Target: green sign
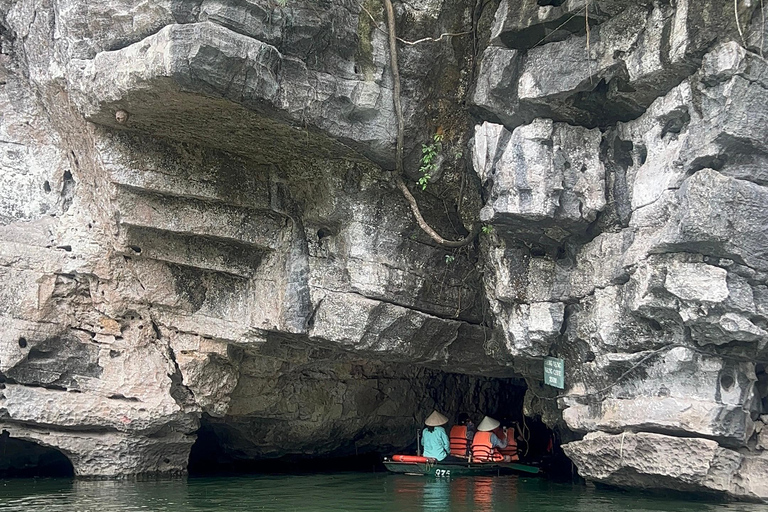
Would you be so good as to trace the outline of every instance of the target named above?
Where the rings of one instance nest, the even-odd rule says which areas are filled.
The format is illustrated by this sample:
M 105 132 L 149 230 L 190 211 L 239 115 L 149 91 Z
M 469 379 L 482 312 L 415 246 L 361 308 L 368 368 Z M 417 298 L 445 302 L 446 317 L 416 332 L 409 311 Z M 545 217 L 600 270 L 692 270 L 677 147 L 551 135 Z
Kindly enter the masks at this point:
M 561 389 L 564 389 L 564 360 L 559 358 L 549 357 L 544 358 L 544 380 L 545 384 Z

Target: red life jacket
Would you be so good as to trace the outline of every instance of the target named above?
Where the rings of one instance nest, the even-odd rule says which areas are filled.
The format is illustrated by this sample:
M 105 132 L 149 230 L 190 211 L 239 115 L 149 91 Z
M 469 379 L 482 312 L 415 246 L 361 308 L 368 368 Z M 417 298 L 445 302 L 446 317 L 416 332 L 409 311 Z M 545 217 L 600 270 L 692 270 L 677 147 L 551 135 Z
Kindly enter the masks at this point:
M 491 441 L 491 436 L 492 432 L 481 432 L 483 431 L 475 433 L 472 444 L 472 462 L 494 462 L 501 461 L 505 458 L 499 451 L 498 449 L 493 447 Z
M 449 439 L 450 441 L 450 455 L 466 458 L 468 455 L 469 444 L 466 438 L 467 428 L 465 425 L 456 425 L 451 428 Z

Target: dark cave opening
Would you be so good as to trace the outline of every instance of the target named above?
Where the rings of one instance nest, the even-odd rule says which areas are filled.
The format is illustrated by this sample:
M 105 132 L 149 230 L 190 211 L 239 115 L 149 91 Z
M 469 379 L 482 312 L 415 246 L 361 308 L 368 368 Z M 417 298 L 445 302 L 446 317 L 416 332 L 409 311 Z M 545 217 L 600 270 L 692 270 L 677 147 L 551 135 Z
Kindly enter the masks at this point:
M 223 424 L 204 414 L 201 420 L 201 426 L 198 432 L 198 437 L 191 450 L 188 468 L 190 476 L 225 475 L 247 473 L 278 473 L 295 474 L 345 471 L 368 472 L 384 471 L 379 454 L 375 452 L 338 456 L 316 456 L 305 454 L 293 454 L 272 458 L 263 457 L 254 458 L 230 449 L 229 440 L 234 432 Z
M 188 469 L 191 476 L 198 476 L 243 473 L 308 473 L 335 471 L 385 472 L 382 459 L 395 453 L 415 454 L 417 447 L 416 438 L 423 425 L 419 423 L 431 412 L 431 408 L 422 410 L 415 404 L 398 404 L 407 414 L 414 410 L 414 417 L 402 418 L 408 425 L 389 436 L 386 432 L 369 426 L 344 438 L 342 434 L 330 445 L 325 438 L 315 444 L 309 443 L 265 448 L 269 443 L 263 439 L 270 436 L 269 425 L 272 419 L 227 417 L 219 418 L 203 415 L 197 439 L 191 450 Z M 527 387 L 523 379 L 479 377 L 434 371 L 427 371 L 427 380 L 421 390 L 423 403 L 433 404 L 451 420 L 446 426 L 447 433 L 461 412 L 467 412 L 477 425 L 485 414 L 495 418 L 505 425 L 519 424 L 520 431 L 518 443 L 521 461 L 529 461 L 546 466 L 558 465 L 556 473 L 571 473 L 571 466 L 557 445 L 558 437 L 537 418 L 524 418 L 522 410 Z M 286 423 L 286 432 L 294 428 Z M 284 439 L 293 439 L 290 433 Z
M 9 437 L 8 431 L 3 431 L 0 437 L 0 479 L 19 478 L 34 478 L 38 477 L 53 478 L 74 478 L 74 469 L 70 460 L 60 451 L 54 448 L 44 446 L 34 442 Z

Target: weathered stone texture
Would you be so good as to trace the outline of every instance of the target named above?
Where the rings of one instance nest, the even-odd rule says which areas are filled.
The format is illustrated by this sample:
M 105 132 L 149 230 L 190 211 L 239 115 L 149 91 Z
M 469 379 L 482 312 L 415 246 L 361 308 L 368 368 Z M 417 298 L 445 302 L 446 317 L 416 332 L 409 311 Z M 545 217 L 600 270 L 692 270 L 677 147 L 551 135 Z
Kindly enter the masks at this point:
M 20 1 L 2 11 L 2 165 L 8 184 L 0 200 L 0 310 L 5 328 L 0 332 L 0 427 L 15 436 L 59 449 L 72 461 L 77 475 L 98 477 L 183 472 L 200 423 L 241 433 L 238 446 L 222 447 L 223 456 L 342 455 L 410 444 L 424 409 L 438 406 L 451 415 L 470 405 L 477 414 L 506 402 L 494 380 L 446 375 L 446 371 L 512 377 L 511 358 L 491 359 L 483 344 L 494 334 L 485 326 L 475 250 L 453 253 L 432 246 L 414 223 L 403 200 L 379 167 L 393 168 L 394 120 L 383 25 L 361 13 L 360 4 L 304 2 L 281 7 L 269 2 L 111 2 L 98 4 L 76 0 L 48 5 Z M 460 74 L 428 88 L 421 69 L 458 69 L 464 56 L 443 53 L 433 46 L 403 53 L 408 133 L 428 137 L 440 122 L 453 131 L 444 143 L 460 146 L 468 137 L 465 117 L 453 118 L 449 106 L 459 101 Z M 462 19 L 449 11 L 445 16 L 418 15 L 406 30 L 441 29 Z M 455 212 L 446 220 L 442 205 L 424 211 L 442 232 L 465 233 Z M 422 103 L 427 96 L 443 104 L 429 126 Z M 438 175 L 460 175 L 448 166 L 463 161 L 454 150 Z M 485 399 L 475 406 L 460 398 L 464 387 Z M 410 136 L 408 147 L 420 149 L 418 139 Z
M 399 35 L 406 41 L 448 32 L 473 34 L 400 47 L 405 118 L 407 179 L 417 178 L 422 144 L 443 132 L 443 148 L 426 191 L 415 191 L 426 219 L 451 239 L 465 236 L 470 219 L 485 224 L 478 242 L 458 251 L 440 249 L 421 232 L 386 172 L 394 168 L 395 122 L 383 13 L 378 2 L 166 0 L 147 1 L 23 0 L 0 3 L 0 351 L 0 428 L 17 437 L 61 449 L 83 477 L 182 472 L 197 432 L 218 439 L 222 458 L 341 455 L 407 446 L 421 417 L 436 405 L 447 413 L 519 406 L 554 427 L 584 478 L 622 487 L 691 490 L 765 501 L 768 398 L 768 241 L 765 228 L 768 202 L 768 79 L 760 3 L 717 0 L 664 2 L 501 0 L 495 13 L 448 0 L 395 3 Z M 559 394 L 541 385 L 543 356 L 566 359 L 566 388 Z M 522 400 L 523 379 L 531 392 Z
M 565 448 L 567 454 L 596 481 L 626 488 L 636 488 L 654 490 L 668 489 L 672 486 L 679 491 L 725 494 L 731 497 L 763 499 L 766 491 L 764 476 L 766 468 L 766 457 L 744 454 L 719 447 L 715 441 L 695 438 L 679 438 L 649 433 L 627 433 L 619 435 L 593 433 L 587 435 L 584 440 L 568 444 Z
M 501 2 L 488 46 L 483 52 L 472 102 L 478 121 L 472 148 L 475 168 L 483 183 L 486 202 L 481 215 L 494 228 L 483 244 L 485 290 L 507 353 L 519 357 L 557 356 L 566 359 L 566 389 L 558 398 L 526 400 L 526 408 L 587 437 L 564 446 L 585 478 L 616 486 L 717 492 L 749 499 L 766 499 L 758 480 L 765 457 L 760 439 L 767 387 L 759 384 L 765 371 L 768 318 L 764 315 L 765 257 L 765 136 L 764 132 L 766 62 L 760 58 L 760 12 L 745 4 L 738 12 L 742 38 L 734 15 L 725 16 L 725 2 L 672 3 L 595 2 L 588 35 L 584 2 L 531 3 Z

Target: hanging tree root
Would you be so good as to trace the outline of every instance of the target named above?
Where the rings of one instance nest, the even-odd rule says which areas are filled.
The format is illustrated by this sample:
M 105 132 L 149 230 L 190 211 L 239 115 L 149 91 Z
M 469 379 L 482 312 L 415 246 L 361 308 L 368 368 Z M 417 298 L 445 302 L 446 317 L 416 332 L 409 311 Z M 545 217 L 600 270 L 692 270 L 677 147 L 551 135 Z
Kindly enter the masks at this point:
M 479 222 L 474 225 L 469 235 L 462 239 L 455 241 L 446 239 L 439 235 L 424 219 L 415 198 L 403 180 L 403 152 L 404 124 L 401 101 L 401 87 L 397 53 L 397 41 L 394 11 L 391 0 L 384 0 L 387 22 L 391 71 L 393 78 L 393 102 L 397 120 L 396 157 L 395 183 L 405 197 L 421 229 L 426 233 L 438 244 L 443 247 L 454 248 L 462 247 L 471 243 L 478 234 L 480 229 Z

